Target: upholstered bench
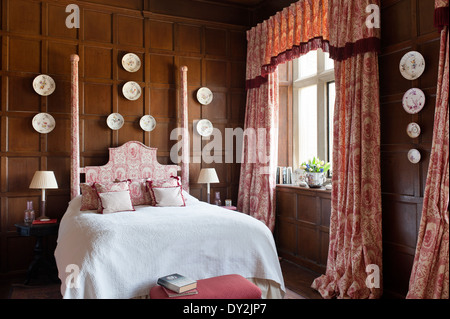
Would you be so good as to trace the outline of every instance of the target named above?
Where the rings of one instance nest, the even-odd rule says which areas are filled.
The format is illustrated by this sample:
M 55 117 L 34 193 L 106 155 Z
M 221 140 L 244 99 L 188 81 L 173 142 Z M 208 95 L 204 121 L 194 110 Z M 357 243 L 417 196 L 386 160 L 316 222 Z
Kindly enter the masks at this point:
M 199 280 L 197 282 L 197 288 L 198 294 L 188 295 L 176 297 L 169 297 L 162 287 L 158 285 L 151 288 L 150 291 L 150 298 L 153 299 L 261 299 L 261 292 L 260 288 L 240 275 L 235 274 L 231 274 Z

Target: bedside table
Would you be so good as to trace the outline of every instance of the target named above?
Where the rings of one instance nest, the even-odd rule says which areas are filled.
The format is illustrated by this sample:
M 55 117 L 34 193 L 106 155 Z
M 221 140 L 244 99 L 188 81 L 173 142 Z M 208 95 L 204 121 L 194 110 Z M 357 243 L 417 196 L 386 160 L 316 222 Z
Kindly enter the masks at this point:
M 34 256 L 33 260 L 28 269 L 25 284 L 28 285 L 33 275 L 37 274 L 42 265 L 46 268 L 48 277 L 53 281 L 57 281 L 56 279 L 52 279 L 52 269 L 55 269 L 56 267 L 54 258 L 48 258 L 44 252 L 42 246 L 42 240 L 44 236 L 54 235 L 58 234 L 59 223 L 40 224 L 34 225 L 30 223 L 18 223 L 14 225 L 17 229 L 18 234 L 21 236 L 32 237 L 36 237 L 36 243 L 34 249 Z

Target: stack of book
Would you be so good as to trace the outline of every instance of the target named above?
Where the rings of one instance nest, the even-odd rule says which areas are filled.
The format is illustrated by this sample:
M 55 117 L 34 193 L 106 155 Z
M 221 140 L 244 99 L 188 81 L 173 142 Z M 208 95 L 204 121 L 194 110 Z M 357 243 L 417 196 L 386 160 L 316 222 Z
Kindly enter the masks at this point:
M 186 277 L 177 273 L 158 278 L 157 284 L 161 286 L 168 296 L 169 297 L 176 297 L 188 295 L 198 294 L 197 285 L 196 281 Z

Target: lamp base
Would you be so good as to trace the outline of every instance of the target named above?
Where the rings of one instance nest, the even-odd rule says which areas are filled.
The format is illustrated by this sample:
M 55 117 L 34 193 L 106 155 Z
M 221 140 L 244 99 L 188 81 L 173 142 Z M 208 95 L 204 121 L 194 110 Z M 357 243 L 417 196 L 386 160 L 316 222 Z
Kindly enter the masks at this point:
M 44 215 L 45 216 L 41 216 L 36 219 L 42 221 L 46 221 L 50 220 L 50 218 Z
M 45 215 L 46 207 L 46 203 L 45 201 L 41 201 L 41 206 L 40 217 L 37 218 L 38 220 L 43 221 L 50 220 L 50 218 Z

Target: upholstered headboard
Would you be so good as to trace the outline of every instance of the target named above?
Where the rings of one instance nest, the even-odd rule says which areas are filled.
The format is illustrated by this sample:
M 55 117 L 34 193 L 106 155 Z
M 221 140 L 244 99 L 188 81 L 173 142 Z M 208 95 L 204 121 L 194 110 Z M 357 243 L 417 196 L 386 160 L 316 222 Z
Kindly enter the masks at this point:
M 90 183 L 97 182 L 101 183 L 110 182 L 116 180 L 152 178 L 153 179 L 162 179 L 177 175 L 177 171 L 181 168 L 176 165 L 162 165 L 157 160 L 157 149 L 148 147 L 140 142 L 134 141 L 130 141 L 116 148 L 109 148 L 109 161 L 106 165 L 100 166 L 90 166 L 80 169 L 80 173 L 85 173 L 85 182 Z

